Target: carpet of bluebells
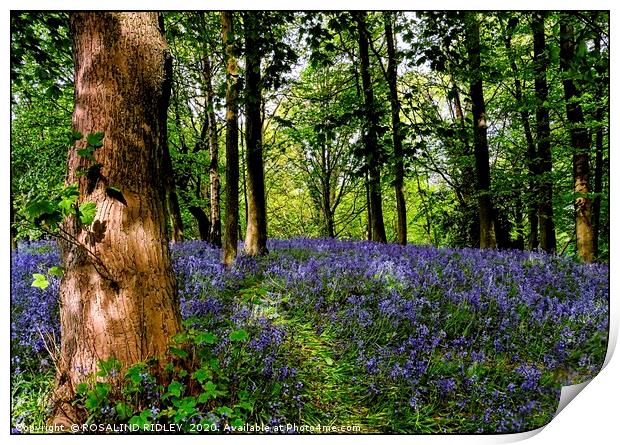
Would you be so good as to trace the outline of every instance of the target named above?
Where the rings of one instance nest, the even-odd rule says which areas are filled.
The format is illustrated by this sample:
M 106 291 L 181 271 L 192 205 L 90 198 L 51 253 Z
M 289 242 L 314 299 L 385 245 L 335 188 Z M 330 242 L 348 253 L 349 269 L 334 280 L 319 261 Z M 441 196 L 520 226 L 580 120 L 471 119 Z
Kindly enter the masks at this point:
M 251 413 L 244 420 L 268 425 L 289 424 L 356 425 L 364 432 L 432 433 L 443 432 L 476 433 L 515 432 L 536 428 L 550 421 L 557 407 L 561 385 L 576 384 L 593 377 L 603 364 L 607 343 L 609 296 L 608 266 L 580 264 L 571 259 L 531 252 L 436 248 L 321 239 L 270 240 L 268 255 L 257 259 L 241 255 L 229 271 L 220 264 L 220 251 L 203 242 L 189 241 L 172 246 L 173 261 L 179 289 L 182 314 L 188 329 L 210 331 L 222 340 L 213 346 L 229 381 L 253 394 Z M 53 379 L 53 361 L 49 346 L 59 342 L 58 278 L 50 277 L 50 286 L 43 290 L 31 286 L 33 273 L 43 273 L 60 262 L 56 246 L 45 241 L 22 245 L 12 258 L 11 302 L 13 426 L 45 415 L 45 398 Z M 242 329 L 248 333 L 242 366 L 230 343 L 230 333 Z M 207 413 L 213 423 L 224 422 L 228 413 Z M 151 413 L 161 410 L 160 394 L 154 393 Z M 208 415 L 193 408 L 193 420 Z

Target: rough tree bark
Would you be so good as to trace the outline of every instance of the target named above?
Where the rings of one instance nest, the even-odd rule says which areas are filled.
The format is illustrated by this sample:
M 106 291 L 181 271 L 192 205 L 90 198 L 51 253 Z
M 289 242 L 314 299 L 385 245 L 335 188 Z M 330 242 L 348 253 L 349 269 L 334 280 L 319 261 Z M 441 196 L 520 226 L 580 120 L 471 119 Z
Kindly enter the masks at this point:
M 396 48 L 394 41 L 393 22 L 393 14 L 387 11 L 384 15 L 384 24 L 387 47 L 388 60 L 387 73 L 387 78 L 390 94 L 391 116 L 393 140 L 394 152 L 394 185 L 397 208 L 397 244 L 407 245 L 407 229 L 406 206 L 404 194 L 404 169 L 400 113 L 400 104 L 397 87 L 397 71 Z
M 528 214 L 529 228 L 528 247 L 531 251 L 539 247 L 538 228 L 538 212 L 537 199 L 538 193 L 536 183 L 539 174 L 538 167 L 536 147 L 532 133 L 529 118 L 529 111 L 524 105 L 523 90 L 519 76 L 519 71 L 512 48 L 512 36 L 518 23 L 518 18 L 509 20 L 505 40 L 505 46 L 509 54 L 510 62 L 510 66 L 514 77 L 515 95 L 521 121 L 523 127 L 526 140 L 526 146 L 527 166 L 529 175 L 528 194 Z
M 474 148 L 477 183 L 478 203 L 480 227 L 480 248 L 497 248 L 494 212 L 490 191 L 490 176 L 489 155 L 487 135 L 486 113 L 481 75 L 480 44 L 480 33 L 478 19 L 476 13 L 467 13 L 466 18 L 467 29 L 466 34 L 470 73 L 470 92 L 472 103 L 472 107 L 474 131 Z
M 214 93 L 212 83 L 212 68 L 209 54 L 205 54 L 203 59 L 204 67 L 204 74 L 206 86 L 208 133 L 210 156 L 209 174 L 210 180 L 210 200 L 211 220 L 209 236 L 209 241 L 220 248 L 222 244 L 221 235 L 220 187 L 219 168 L 219 163 L 218 159 L 219 153 L 219 149 L 216 118 L 214 106 Z
M 374 103 L 374 96 L 370 73 L 370 67 L 368 33 L 365 20 L 366 12 L 357 12 L 353 15 L 357 24 L 358 40 L 360 55 L 360 70 L 364 95 L 364 108 L 366 120 L 366 126 L 364 136 L 366 169 L 368 170 L 368 179 L 372 240 L 383 243 L 387 242 L 383 217 L 379 157 L 379 149 L 377 137 L 378 129 L 378 118 Z
M 76 152 L 86 144 L 80 141 L 69 153 L 67 183 L 79 183 L 80 202 L 94 202 L 97 206 L 94 222 L 88 228 L 72 218 L 63 224 L 63 230 L 78 242 L 61 244 L 65 272 L 60 287 L 61 350 L 56 394 L 56 408 L 51 421 L 58 424 L 69 424 L 75 414 L 70 404 L 76 384 L 97 370 L 99 360 L 114 357 L 126 365 L 166 354 L 169 338 L 181 329 L 176 285 L 170 259 L 166 229 L 164 162 L 167 149 L 166 120 L 171 78 L 171 59 L 157 13 L 73 13 L 70 18 L 75 68 L 75 106 L 73 116 L 73 129 L 85 135 L 101 131 L 105 134 L 103 145 L 94 152 L 96 166 L 90 175 L 80 175 L 81 170 L 92 168 L 94 163 Z M 110 186 L 122 192 L 110 193 Z
M 571 71 L 575 62 L 575 44 L 573 27 L 567 14 L 562 14 L 560 21 L 560 66 L 563 73 L 563 83 L 568 121 L 570 125 L 571 144 L 573 151 L 573 171 L 575 199 L 575 223 L 577 250 L 579 257 L 586 262 L 594 262 L 594 233 L 592 221 L 592 200 L 590 196 L 589 179 L 589 159 L 590 139 L 588 129 L 585 124 L 581 103 L 581 93 L 573 80 L 573 75 Z
M 238 135 L 238 68 L 235 54 L 234 41 L 235 37 L 234 30 L 233 13 L 228 11 L 221 11 L 221 17 L 223 42 L 225 47 L 226 63 L 226 79 L 227 83 L 226 96 L 226 182 L 225 186 L 226 200 L 226 209 L 224 233 L 223 263 L 227 266 L 231 266 L 237 254 L 237 240 L 239 220 L 239 158 Z
M 257 37 L 260 31 L 258 27 L 256 12 L 243 13 L 244 25 L 246 85 L 245 90 L 246 144 L 247 188 L 248 206 L 245 251 L 250 255 L 262 255 L 267 253 L 267 223 L 265 193 L 263 155 L 262 138 L 262 125 L 261 104 L 262 100 L 261 57 Z
M 548 62 L 547 50 L 545 41 L 544 16 L 540 13 L 533 13 L 532 28 L 534 44 L 534 60 L 535 88 L 537 105 L 536 112 L 536 128 L 538 149 L 537 154 L 538 163 L 537 171 L 539 175 L 537 182 L 538 192 L 538 199 L 539 241 L 541 249 L 547 252 L 552 253 L 556 251 L 556 239 L 553 209 L 553 186 L 551 178 L 552 168 L 552 162 L 550 138 L 549 113 L 546 103 L 548 98 L 548 89 L 546 77 Z

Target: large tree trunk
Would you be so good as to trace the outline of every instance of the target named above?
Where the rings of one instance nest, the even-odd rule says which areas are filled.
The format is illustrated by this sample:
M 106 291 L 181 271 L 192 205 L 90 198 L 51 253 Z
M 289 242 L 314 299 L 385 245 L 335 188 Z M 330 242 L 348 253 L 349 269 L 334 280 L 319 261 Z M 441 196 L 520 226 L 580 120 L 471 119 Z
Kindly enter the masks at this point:
M 594 233 L 592 221 L 592 200 L 589 194 L 589 160 L 590 138 L 585 123 L 580 101 L 581 95 L 572 78 L 571 70 L 575 57 L 574 31 L 568 15 L 562 14 L 560 21 L 560 65 L 564 75 L 563 82 L 568 122 L 570 123 L 571 144 L 573 149 L 573 169 L 575 200 L 575 223 L 577 247 L 578 254 L 583 261 L 588 262 L 594 261 Z
M 224 41 L 227 67 L 226 72 L 227 87 L 226 94 L 226 182 L 225 186 L 226 200 L 226 210 L 224 232 L 223 263 L 227 266 L 231 266 L 237 254 L 237 249 L 239 217 L 239 158 L 238 135 L 238 70 L 234 47 L 233 13 L 228 11 L 222 11 L 221 16 L 223 43 Z
M 539 175 L 537 183 L 539 193 L 538 198 L 539 242 L 542 249 L 547 252 L 552 253 L 556 251 L 556 238 L 553 211 L 553 187 L 551 178 L 552 168 L 552 162 L 550 138 L 549 113 L 546 103 L 548 98 L 548 88 L 546 78 L 546 74 L 548 63 L 548 58 L 546 54 L 546 49 L 544 25 L 544 17 L 539 13 L 533 13 L 532 26 L 534 45 L 534 58 L 535 88 L 537 105 L 536 116 L 537 141 L 538 145 L 537 158 L 539 162 L 537 169 Z
M 262 255 L 267 253 L 267 223 L 264 178 L 261 104 L 262 100 L 261 75 L 261 58 L 256 37 L 261 30 L 258 28 L 256 12 L 248 12 L 243 14 L 244 22 L 244 31 L 246 54 L 245 60 L 246 80 L 245 96 L 246 136 L 247 185 L 248 207 L 245 250 L 249 255 Z
M 391 115 L 394 151 L 394 185 L 397 208 L 397 216 L 398 220 L 396 241 L 400 244 L 406 245 L 407 241 L 407 229 L 406 206 L 404 194 L 404 168 L 402 142 L 400 115 L 400 102 L 398 97 L 397 82 L 397 69 L 396 50 L 393 33 L 392 13 L 386 12 L 384 15 L 384 23 L 388 57 L 387 78 L 390 94 Z
M 475 13 L 467 13 L 466 19 L 467 23 L 467 46 L 471 79 L 470 84 L 474 130 L 474 149 L 476 170 L 480 231 L 480 248 L 496 248 L 495 218 L 490 191 L 490 177 L 489 154 L 487 136 L 486 112 L 484 99 L 480 65 L 480 39 L 478 18 Z
M 73 129 L 85 135 L 101 131 L 105 134 L 103 145 L 94 152 L 95 162 L 101 166 L 97 175 L 79 175 L 81 169 L 91 167 L 92 161 L 77 154 L 77 149 L 85 147 L 81 141 L 69 153 L 67 183 L 79 183 L 80 202 L 94 202 L 97 206 L 95 220 L 88 228 L 72 218 L 63 224 L 63 230 L 78 242 L 62 243 L 62 255 L 65 271 L 60 288 L 61 352 L 56 395 L 58 402 L 52 420 L 57 423 L 70 423 L 74 414 L 70 404 L 76 384 L 95 371 L 100 360 L 116 357 L 125 366 L 165 354 L 169 339 L 180 330 L 180 315 L 166 232 L 164 161 L 167 148 L 166 119 L 171 77 L 171 60 L 157 13 L 74 13 L 70 19 L 75 67 L 75 106 L 73 116 Z M 112 186 L 121 192 L 110 193 Z
M 366 130 L 364 135 L 366 167 L 368 171 L 368 178 L 372 240 L 383 243 L 387 242 L 383 217 L 380 172 L 380 160 L 377 136 L 378 130 L 378 118 L 374 103 L 374 96 L 370 73 L 369 47 L 368 36 L 365 20 L 365 12 L 358 12 L 353 14 L 357 24 L 359 49 L 360 53 L 360 70 L 364 95 L 364 108 L 366 120 Z
M 210 178 L 210 199 L 211 221 L 209 240 L 214 245 L 221 247 L 221 223 L 220 200 L 220 190 L 219 165 L 218 159 L 219 151 L 216 116 L 214 106 L 214 93 L 212 83 L 212 69 L 209 55 L 205 53 L 204 60 L 204 72 L 207 94 L 207 113 L 210 156 L 209 176 Z
M 538 216 L 537 201 L 538 193 L 536 183 L 538 176 L 538 167 L 536 147 L 530 126 L 528 110 L 524 103 L 523 92 L 522 86 L 519 77 L 520 72 L 517 66 L 511 43 L 513 33 L 518 23 L 516 17 L 513 21 L 512 18 L 508 23 L 507 35 L 505 37 L 505 45 L 509 55 L 511 68 L 514 78 L 515 94 L 515 98 L 520 111 L 519 113 L 525 136 L 527 149 L 526 154 L 529 177 L 528 192 L 527 196 L 529 229 L 528 247 L 531 251 L 539 247 L 538 227 Z

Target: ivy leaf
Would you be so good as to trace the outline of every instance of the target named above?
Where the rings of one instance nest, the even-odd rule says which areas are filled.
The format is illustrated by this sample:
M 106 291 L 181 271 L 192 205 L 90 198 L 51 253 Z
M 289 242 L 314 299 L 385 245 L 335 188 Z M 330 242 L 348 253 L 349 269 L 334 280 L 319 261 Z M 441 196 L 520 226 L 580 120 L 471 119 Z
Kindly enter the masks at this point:
M 237 418 L 237 419 L 232 420 L 230 425 L 234 428 L 242 428 L 245 424 L 242 419 Z
M 96 160 L 93 158 L 94 148 L 89 146 L 89 147 L 81 149 L 78 149 L 77 152 L 78 156 L 87 158 L 92 161 Z
M 26 205 L 25 212 L 27 218 L 32 221 L 46 215 L 52 214 L 56 210 L 56 206 L 50 201 L 46 199 L 37 199 L 30 202 Z
M 62 277 L 64 273 L 64 269 L 62 267 L 58 266 L 53 266 L 48 270 L 48 274 L 54 276 L 58 277 Z
M 122 402 L 118 402 L 115 407 L 115 410 L 120 420 L 124 420 L 130 417 L 133 413 L 131 409 L 126 403 Z
M 223 407 L 218 407 L 215 411 L 219 414 L 228 417 L 233 413 L 233 410 L 230 408 L 226 406 L 221 406 Z
M 80 205 L 79 209 L 80 219 L 83 224 L 89 225 L 93 223 L 96 212 L 96 204 L 93 202 L 85 202 Z
M 209 332 L 205 332 L 198 334 L 195 338 L 195 342 L 197 345 L 206 344 L 213 344 L 217 341 L 217 337 L 213 334 Z
M 131 425 L 135 425 L 139 427 L 141 429 L 143 429 L 149 425 L 149 423 L 148 418 L 153 415 L 152 414 L 150 410 L 145 410 L 141 412 L 139 416 L 134 416 L 129 420 L 128 424 Z
M 200 368 L 192 374 L 192 377 L 200 383 L 202 384 L 204 381 L 212 377 L 212 372 L 209 370 L 204 368 Z
M 89 134 L 87 137 L 87 142 L 90 147 L 97 148 L 103 146 L 103 142 L 104 134 L 103 132 L 95 132 L 97 133 Z
M 167 392 L 170 396 L 180 397 L 183 386 L 180 382 L 179 382 L 175 380 L 169 384 Z
M 207 383 L 203 385 L 203 390 L 204 390 L 199 399 L 202 402 L 203 402 L 209 399 L 214 399 L 218 396 L 219 392 L 217 390 L 216 386 L 212 381 L 208 381 Z
M 49 283 L 44 275 L 39 273 L 34 273 L 33 276 L 34 280 L 32 284 L 32 287 L 37 287 L 43 290 L 44 290 L 48 287 L 50 283 Z
M 229 337 L 231 341 L 239 342 L 240 341 L 244 341 L 248 339 L 249 338 L 248 334 L 245 330 L 241 329 L 236 331 L 231 332 L 230 337 Z

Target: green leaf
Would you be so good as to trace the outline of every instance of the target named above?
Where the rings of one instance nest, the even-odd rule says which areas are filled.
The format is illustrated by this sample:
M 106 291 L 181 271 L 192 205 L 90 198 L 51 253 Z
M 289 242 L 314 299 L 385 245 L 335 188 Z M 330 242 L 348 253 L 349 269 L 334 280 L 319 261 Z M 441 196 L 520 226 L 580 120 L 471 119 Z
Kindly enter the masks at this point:
M 83 135 L 78 131 L 72 131 L 71 138 L 75 141 L 81 140 L 83 137 Z
M 118 402 L 115 407 L 115 410 L 120 420 L 124 420 L 130 417 L 133 413 L 131 409 L 126 403 L 122 402 Z
M 25 213 L 27 218 L 32 221 L 44 215 L 51 214 L 56 210 L 56 206 L 49 200 L 40 198 L 29 202 L 25 208 Z
M 48 287 L 50 283 L 49 283 L 44 275 L 39 273 L 34 273 L 33 276 L 34 280 L 31 286 L 33 287 L 37 287 L 43 290 L 44 290 Z
M 89 225 L 93 223 L 96 212 L 96 204 L 93 202 L 85 202 L 80 205 L 79 209 L 80 219 L 83 224 Z
M 180 358 L 187 358 L 188 356 L 188 352 L 185 350 L 180 348 L 174 347 L 170 347 L 170 353 Z
M 129 420 L 128 424 L 137 426 L 141 429 L 143 429 L 149 425 L 150 424 L 148 418 L 153 415 L 152 414 L 150 410 L 144 410 L 138 416 L 134 416 Z
M 233 428 L 242 428 L 245 424 L 242 419 L 237 418 L 233 420 L 232 420 L 230 424 Z
M 87 137 L 87 141 L 88 145 L 94 148 L 98 148 L 102 146 L 103 146 L 103 142 L 104 134 L 103 132 L 95 132 L 97 133 L 89 134 Z
M 245 330 L 242 329 L 231 332 L 230 337 L 229 337 L 231 341 L 235 341 L 235 342 L 248 340 L 249 336 L 247 332 Z
M 252 411 L 253 407 L 253 404 L 249 402 L 245 401 L 241 402 L 239 402 L 236 406 L 244 409 L 248 411 Z
M 218 414 L 227 416 L 228 418 L 233 412 L 234 411 L 230 408 L 226 406 L 221 406 L 223 407 L 219 407 L 215 410 Z
M 212 344 L 216 343 L 217 339 L 217 337 L 213 334 L 209 332 L 205 332 L 198 334 L 195 338 L 195 342 L 197 345 L 206 344 Z
M 87 158 L 94 161 L 93 152 L 94 154 L 94 148 L 89 146 L 89 147 L 82 149 L 78 149 L 77 152 L 78 156 L 82 157 Z
M 170 383 L 167 390 L 167 394 L 171 396 L 180 397 L 183 386 L 180 382 L 179 382 L 175 380 L 174 381 Z
M 204 400 L 201 401 L 203 402 L 209 399 L 215 399 L 219 394 L 219 393 L 216 386 L 212 381 L 208 381 L 207 383 L 203 385 L 203 390 L 204 390 L 200 397 L 200 398 Z
M 76 388 L 76 392 L 78 395 L 85 394 L 88 390 L 88 384 L 84 383 L 79 383 Z
M 334 362 L 333 361 L 330 357 L 324 357 L 324 359 L 326 363 L 328 366 L 332 366 Z
M 134 385 L 136 385 L 142 382 L 143 378 L 141 374 L 143 373 L 144 369 L 143 365 L 141 364 L 136 364 L 128 369 L 125 375 Z
M 192 374 L 192 377 L 200 383 L 202 384 L 207 379 L 211 378 L 213 373 L 209 370 L 204 368 L 200 368 Z
M 62 267 L 58 266 L 53 266 L 48 270 L 48 274 L 54 276 L 58 277 L 62 277 L 64 273 L 64 269 Z
M 118 359 L 112 357 L 107 360 L 100 360 L 98 364 L 99 371 L 96 374 L 97 376 L 102 377 L 109 377 L 113 370 L 117 372 L 121 369 L 122 365 Z

